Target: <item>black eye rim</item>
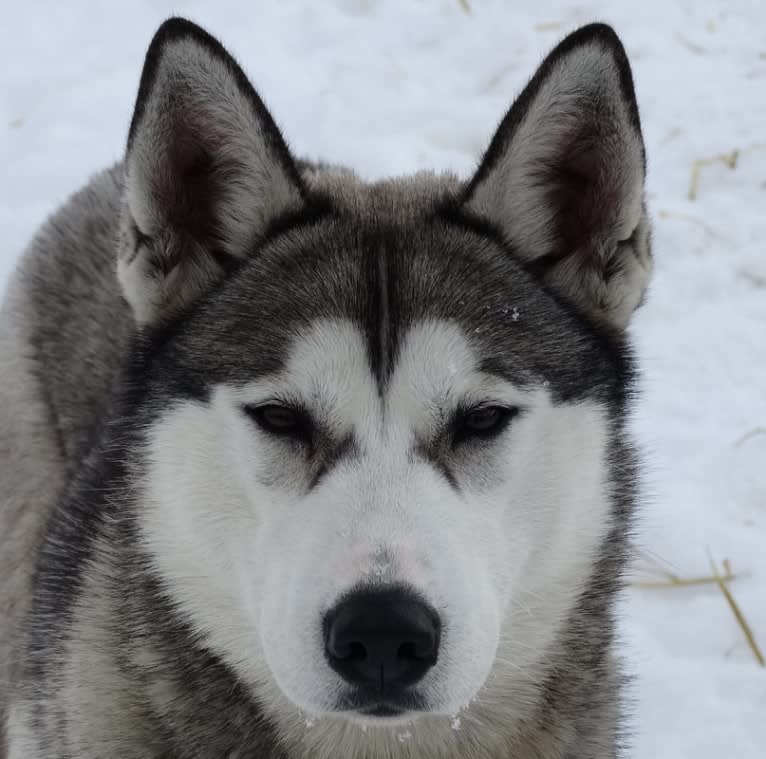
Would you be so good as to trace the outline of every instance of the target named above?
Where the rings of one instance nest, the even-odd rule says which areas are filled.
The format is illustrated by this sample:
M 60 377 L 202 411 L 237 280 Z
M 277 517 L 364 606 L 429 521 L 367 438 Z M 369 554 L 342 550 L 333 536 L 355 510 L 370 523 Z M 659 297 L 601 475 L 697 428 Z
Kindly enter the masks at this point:
M 260 429 L 271 435 L 303 440 L 310 440 L 313 428 L 309 414 L 300 406 L 280 401 L 272 400 L 263 403 L 243 406 L 244 413 L 253 420 Z M 280 413 L 284 417 L 279 419 Z
M 495 403 L 484 403 L 460 409 L 456 415 L 454 423 L 453 446 L 472 439 L 488 440 L 498 436 L 506 429 L 511 421 L 519 415 L 520 411 L 518 407 Z M 492 413 L 489 419 L 487 424 L 476 424 L 479 415 L 488 413 Z

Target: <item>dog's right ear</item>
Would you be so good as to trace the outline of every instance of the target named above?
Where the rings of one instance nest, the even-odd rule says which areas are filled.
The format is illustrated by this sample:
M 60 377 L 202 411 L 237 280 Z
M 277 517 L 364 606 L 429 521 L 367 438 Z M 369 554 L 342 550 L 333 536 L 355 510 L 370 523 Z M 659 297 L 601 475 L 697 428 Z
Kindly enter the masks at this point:
M 240 67 L 219 43 L 196 25 L 182 19 L 169 19 L 159 28 L 147 53 L 128 139 L 118 278 L 139 324 L 153 324 L 174 315 L 222 277 L 228 265 L 250 254 L 275 218 L 302 208 L 304 190 L 296 166 L 275 123 Z

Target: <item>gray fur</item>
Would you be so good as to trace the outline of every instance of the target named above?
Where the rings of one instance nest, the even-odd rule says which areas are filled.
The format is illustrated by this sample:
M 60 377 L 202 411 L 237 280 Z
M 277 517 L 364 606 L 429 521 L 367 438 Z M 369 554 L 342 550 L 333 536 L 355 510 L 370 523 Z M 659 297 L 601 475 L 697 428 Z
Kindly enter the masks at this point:
M 205 288 L 222 276 L 221 264 L 208 254 L 212 248 L 223 257 L 238 258 L 255 247 L 273 220 L 300 205 L 300 192 L 268 133 L 275 128 L 254 92 L 243 92 L 236 64 L 184 35 L 172 35 L 155 44 L 149 52 L 127 150 L 118 275 L 139 324 L 155 322 L 188 304 Z
M 498 136 L 506 141 L 501 158 L 470 188 L 469 207 L 495 222 L 520 256 L 530 262 L 550 259 L 544 279 L 597 319 L 623 329 L 644 293 L 651 270 L 648 221 L 644 204 L 645 157 L 640 128 L 632 101 L 623 97 L 627 62 L 608 34 L 602 34 L 564 51 L 551 65 L 524 114 L 518 119 L 512 109 Z
M 534 134 L 496 148 L 470 184 L 450 176 L 421 175 L 366 185 L 344 168 L 300 166 L 299 174 L 260 101 L 244 90 L 236 66 L 187 22 L 168 22 L 163 45 L 153 48 L 154 71 L 139 96 L 126 161 L 97 176 L 42 228 L 9 285 L 0 321 L 0 721 L 6 719 L 11 759 L 212 758 L 309 759 L 321 754 L 295 735 L 279 738 L 264 693 L 253 692 L 180 612 L 139 537 L 142 434 L 173 398 L 204 398 L 215 382 L 244 382 L 283 363 L 285 347 L 301 326 L 321 317 L 347 317 L 367 335 L 370 363 L 383 387 L 408 326 L 425 316 L 453 320 L 472 336 L 493 371 L 511 377 L 520 388 L 544 381 L 558 402 L 595 398 L 609 409 L 611 527 L 570 613 L 553 636 L 544 667 L 520 674 L 507 704 L 492 705 L 495 724 L 470 724 L 421 759 L 614 759 L 621 749 L 621 676 L 613 651 L 613 601 L 620 583 L 635 496 L 636 458 L 623 427 L 631 380 L 630 352 L 620 331 L 642 296 L 649 270 L 648 228 L 643 208 L 643 148 L 637 123 L 625 105 L 612 31 L 596 26 L 552 62 L 541 82 L 544 99 L 562 83 L 572 101 L 556 124 L 580 123 L 580 99 L 571 81 L 596 89 L 606 115 L 614 117 L 604 156 L 614 204 L 599 222 L 584 261 L 556 258 L 551 269 L 529 272 L 530 258 L 549 255 L 555 208 L 545 215 L 545 189 L 528 184 L 534 160 L 549 161 L 547 136 L 534 146 L 535 97 L 520 123 Z M 179 128 L 167 114 L 188 108 L 204 122 L 194 131 L 194 150 L 204 153 L 202 184 L 212 196 L 203 198 L 205 227 L 174 210 L 189 166 L 158 163 Z M 393 758 L 374 738 L 354 759 Z M 174 98 L 175 87 L 202 93 L 194 104 Z M 338 759 L 344 759 L 343 726 L 335 732 Z M 525 317 L 510 333 L 508 307 Z M 413 757 L 405 743 L 394 757 Z
M 101 173 L 45 224 L 30 246 L 9 283 L 0 321 L 0 344 L 2 352 L 2 379 L 0 386 L 0 480 L 3 484 L 2 525 L 0 536 L 0 606 L 4 611 L 0 634 L 0 710 L 6 706 L 8 689 L 21 655 L 15 640 L 17 628 L 27 609 L 32 594 L 31 581 L 46 522 L 53 507 L 110 412 L 112 390 L 121 360 L 121 350 L 133 329 L 132 319 L 114 275 L 114 252 L 122 177 L 121 167 Z M 119 349 L 113 353 L 106 348 L 111 345 Z

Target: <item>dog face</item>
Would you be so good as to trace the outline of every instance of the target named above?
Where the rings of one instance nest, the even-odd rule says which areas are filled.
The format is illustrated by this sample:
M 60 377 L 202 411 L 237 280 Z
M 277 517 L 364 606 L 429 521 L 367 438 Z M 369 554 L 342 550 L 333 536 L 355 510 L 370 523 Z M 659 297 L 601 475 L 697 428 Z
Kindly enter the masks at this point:
M 429 175 L 365 186 L 346 171 L 298 170 L 262 103 L 234 62 L 218 44 L 187 22 L 173 21 L 162 27 L 150 49 L 129 140 L 119 276 L 146 339 L 145 431 L 135 483 L 140 531 L 145 549 L 189 622 L 273 711 L 322 715 L 363 724 L 390 725 L 421 715 L 454 715 L 475 701 L 490 710 L 493 703 L 519 697 L 586 583 L 614 519 L 611 446 L 620 428 L 631 370 L 621 331 L 642 295 L 650 266 L 643 200 L 643 149 L 627 63 L 618 40 L 604 26 L 585 27 L 552 52 L 505 119 L 471 183 Z
M 420 711 L 454 714 L 476 697 L 494 665 L 512 682 L 517 668 L 542 652 L 580 585 L 610 524 L 606 447 L 608 436 L 608 409 L 593 399 L 557 404 L 542 383 L 520 386 L 483 367 L 482 354 L 455 322 L 423 320 L 407 330 L 390 377 L 382 389 L 370 370 L 364 337 L 354 322 L 332 319 L 318 322 L 294 338 L 283 369 L 239 385 L 216 385 L 206 402 L 182 400 L 153 424 L 149 439 L 144 532 L 152 552 L 205 631 L 235 661 L 251 666 L 254 681 L 273 679 L 288 699 L 312 715 L 340 711 L 357 718 L 402 715 Z M 348 623 L 349 651 L 333 651 L 327 620 L 344 604 L 352 606 Z M 377 596 L 386 613 L 380 636 L 365 627 L 366 596 Z M 394 588 L 403 598 L 385 599 Z M 375 659 L 372 673 L 363 660 Z

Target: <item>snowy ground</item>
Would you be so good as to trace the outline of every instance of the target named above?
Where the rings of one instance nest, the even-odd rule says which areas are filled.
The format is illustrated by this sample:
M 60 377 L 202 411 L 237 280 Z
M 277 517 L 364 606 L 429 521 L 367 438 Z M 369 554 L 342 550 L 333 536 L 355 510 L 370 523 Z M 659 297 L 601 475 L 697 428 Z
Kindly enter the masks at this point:
M 731 587 L 761 643 L 766 648 L 766 433 L 766 355 L 766 6 L 762 1 L 533 2 L 523 11 L 520 3 L 444 0 L 430 2 L 354 0 L 254 3 L 124 2 L 122 6 L 85 0 L 6 2 L 0 27 L 0 281 L 42 219 L 93 172 L 121 155 L 145 47 L 161 18 L 180 11 L 217 33 L 243 62 L 298 153 L 350 163 L 369 178 L 430 167 L 469 172 L 497 122 L 542 55 L 564 32 L 593 19 L 610 20 L 621 34 L 633 63 L 648 152 L 657 267 L 650 300 L 635 322 L 634 333 L 645 369 L 643 400 L 635 422 L 649 465 L 642 543 L 646 551 L 671 563 L 678 576 L 708 575 L 707 547 L 741 574 Z M 750 759 L 766 756 L 766 669 L 759 668 L 722 596 L 713 585 L 687 589 L 629 591 L 625 627 L 636 673 L 635 758 Z M 736 169 L 717 163 L 703 168 L 696 201 L 687 200 L 692 163 L 736 148 L 741 150 Z M 636 579 L 653 578 L 644 561 Z

